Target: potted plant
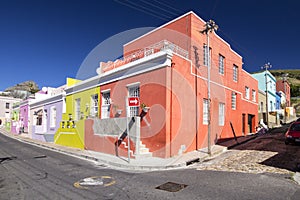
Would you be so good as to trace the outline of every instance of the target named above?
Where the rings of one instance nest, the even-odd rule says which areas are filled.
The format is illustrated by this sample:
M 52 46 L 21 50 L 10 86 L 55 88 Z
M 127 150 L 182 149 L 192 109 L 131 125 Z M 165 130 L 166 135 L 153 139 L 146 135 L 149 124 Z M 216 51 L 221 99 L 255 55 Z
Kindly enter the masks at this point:
M 147 113 L 149 111 L 150 107 L 148 107 L 144 102 L 143 104 L 142 102 L 141 107 L 143 111 L 143 112 Z

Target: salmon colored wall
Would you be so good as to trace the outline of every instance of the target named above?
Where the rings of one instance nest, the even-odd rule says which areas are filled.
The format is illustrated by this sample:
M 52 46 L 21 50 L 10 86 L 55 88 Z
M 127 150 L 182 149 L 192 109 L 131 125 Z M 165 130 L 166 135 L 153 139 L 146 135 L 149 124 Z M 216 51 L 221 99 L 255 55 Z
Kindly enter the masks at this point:
M 197 17 L 193 14 L 189 14 L 184 17 L 170 23 L 157 30 L 134 41 L 124 46 L 124 54 L 127 55 L 132 52 L 163 40 L 165 39 L 189 51 L 191 62 L 174 54 L 172 59 L 173 65 L 169 67 L 141 75 L 108 85 L 101 86 L 101 90 L 111 89 L 112 98 L 114 102 L 120 104 L 125 111 L 124 97 L 127 94 L 126 85 L 135 82 L 141 82 L 141 102 L 144 102 L 151 107 L 149 112 L 145 117 L 152 126 L 147 126 L 144 120 L 142 121 L 141 136 L 142 141 L 150 150 L 154 156 L 164 157 L 168 157 L 180 154 L 182 152 L 186 152 L 207 147 L 207 136 L 208 126 L 203 123 L 203 99 L 207 98 L 207 66 L 203 66 L 203 44 L 207 44 L 207 36 L 200 33 L 204 28 L 205 22 Z M 242 136 L 242 114 L 246 113 L 246 124 L 248 114 L 254 114 L 253 127 L 257 122 L 257 103 L 244 99 L 244 91 L 246 85 L 250 87 L 250 96 L 253 87 L 257 92 L 257 81 L 242 70 L 242 57 L 232 50 L 230 46 L 218 36 L 214 33 L 209 33 L 211 53 L 211 85 L 211 143 L 215 144 L 219 138 L 224 138 L 233 137 L 230 122 L 232 122 L 237 136 Z M 224 126 L 219 126 L 219 102 L 225 103 L 225 122 Z M 225 57 L 224 69 L 225 73 L 222 75 L 219 74 L 219 54 Z M 236 110 L 232 110 L 231 105 L 231 97 L 232 91 L 237 92 L 237 106 Z M 233 81 L 233 65 L 238 66 L 238 82 Z M 156 81 L 159 80 L 166 85 L 158 86 Z M 154 125 L 163 128 L 153 131 Z M 121 116 L 126 116 L 124 111 Z
M 166 131 L 166 72 L 167 72 L 165 68 L 157 70 L 153 71 L 139 75 L 116 82 L 101 86 L 101 91 L 106 91 L 104 90 L 111 89 L 110 93 L 113 103 L 111 106 L 111 110 L 110 116 L 114 118 L 116 111 L 112 108 L 116 106 L 123 111 L 120 117 L 125 117 L 126 115 L 125 96 L 129 95 L 128 94 L 127 85 L 134 83 L 139 83 L 140 87 L 140 102 L 145 104 L 150 107 L 150 110 L 141 122 L 141 139 L 146 146 L 152 152 L 154 152 L 154 156 L 165 157 Z M 100 99 L 100 108 L 102 104 Z M 141 114 L 141 108 L 139 112 Z
M 172 42 L 173 43 L 184 49 L 189 49 L 190 45 L 190 37 L 191 31 L 190 27 L 191 21 L 191 17 L 192 16 L 188 15 L 186 17 L 178 19 L 178 20 L 171 23 L 154 32 L 144 37 L 142 37 L 133 42 L 124 45 L 124 56 L 126 56 L 134 52 L 154 44 L 163 40 L 167 40 Z

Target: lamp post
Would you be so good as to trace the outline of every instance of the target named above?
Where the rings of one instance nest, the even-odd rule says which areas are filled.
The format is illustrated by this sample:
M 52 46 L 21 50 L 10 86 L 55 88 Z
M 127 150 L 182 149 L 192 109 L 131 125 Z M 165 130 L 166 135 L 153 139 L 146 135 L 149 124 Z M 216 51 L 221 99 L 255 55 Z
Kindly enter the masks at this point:
M 266 95 L 266 123 L 268 124 L 266 124 L 269 129 L 269 118 L 268 114 L 269 116 L 268 101 L 268 77 L 267 79 L 268 74 L 267 73 L 269 68 L 273 67 L 272 66 L 270 63 L 266 63 L 262 68 L 263 69 L 265 69 L 265 79 Z
M 209 43 L 209 33 L 211 33 L 218 30 L 218 26 L 213 20 L 209 20 L 205 25 L 205 29 L 201 31 L 200 32 L 207 35 L 206 55 L 207 61 L 207 82 L 207 89 L 208 107 L 208 136 L 207 134 L 208 140 L 208 154 L 211 155 L 211 118 L 210 93 L 210 71 L 211 71 L 210 67 L 210 62 Z

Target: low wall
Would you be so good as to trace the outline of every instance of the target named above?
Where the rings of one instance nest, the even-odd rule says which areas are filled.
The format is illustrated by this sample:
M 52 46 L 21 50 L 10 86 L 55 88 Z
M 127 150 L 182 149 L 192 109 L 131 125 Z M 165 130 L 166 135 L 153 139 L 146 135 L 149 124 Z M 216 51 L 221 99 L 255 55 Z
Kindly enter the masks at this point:
M 85 120 L 85 148 L 89 150 L 122 156 L 126 156 L 127 149 L 121 146 L 118 140 L 123 141 L 127 143 L 127 134 L 126 130 L 128 121 L 130 140 L 130 148 L 135 154 L 139 154 L 140 128 L 140 117 L 131 117 L 129 118 L 115 118 L 101 119 L 97 118 Z

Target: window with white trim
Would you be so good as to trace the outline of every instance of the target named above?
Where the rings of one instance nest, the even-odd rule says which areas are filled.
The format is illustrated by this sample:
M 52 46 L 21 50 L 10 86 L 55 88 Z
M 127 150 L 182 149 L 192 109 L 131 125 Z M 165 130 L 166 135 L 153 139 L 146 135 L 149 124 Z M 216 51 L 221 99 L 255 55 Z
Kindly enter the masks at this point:
M 233 81 L 237 82 L 238 80 L 238 66 L 234 65 L 233 66 Z
M 209 103 L 208 99 L 203 99 L 203 123 L 204 125 L 208 125 L 208 116 L 209 118 L 208 114 L 209 115 L 208 111 Z
M 249 87 L 245 86 L 245 98 L 248 99 L 250 98 L 250 91 Z
M 140 97 L 140 88 L 139 84 L 134 84 L 136 85 L 128 86 L 128 97 Z M 134 106 L 136 107 L 129 107 L 129 117 L 138 116 L 139 116 L 139 106 Z
M 231 99 L 231 106 L 232 110 L 236 110 L 236 93 L 234 92 L 232 92 Z
M 90 116 L 93 117 L 97 117 L 98 115 L 98 94 L 95 94 L 91 95 L 90 111 Z
M 225 118 L 225 103 L 219 103 L 219 126 L 224 126 Z
M 224 61 L 225 57 L 220 54 L 219 55 L 219 74 L 225 75 L 224 74 Z
M 76 99 L 75 100 L 75 120 L 80 120 L 81 118 L 80 106 L 81 100 L 80 98 Z
M 55 106 L 52 106 L 50 109 L 50 128 L 55 128 L 56 126 L 57 111 Z
M 10 104 L 8 103 L 6 103 L 6 107 L 5 105 L 6 109 L 8 109 L 10 108 Z
M 252 101 L 256 102 L 256 90 L 252 90 Z
M 111 103 L 110 90 L 108 90 L 101 93 L 102 98 L 101 111 L 101 119 L 111 118 L 110 117 L 110 113 Z

